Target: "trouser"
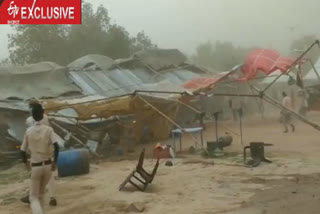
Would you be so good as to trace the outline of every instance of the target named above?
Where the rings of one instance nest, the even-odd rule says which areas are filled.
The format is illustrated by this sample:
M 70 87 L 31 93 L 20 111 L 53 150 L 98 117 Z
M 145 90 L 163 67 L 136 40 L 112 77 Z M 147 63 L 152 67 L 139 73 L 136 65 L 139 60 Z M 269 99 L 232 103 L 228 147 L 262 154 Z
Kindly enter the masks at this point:
M 56 198 L 56 180 L 55 182 L 57 175 L 57 170 L 53 172 L 52 173 L 51 177 L 47 186 L 48 190 L 48 194 L 50 198 Z
M 43 209 L 44 205 L 44 198 L 46 186 L 52 176 L 51 166 L 50 164 L 48 165 L 33 167 L 32 167 L 31 171 L 31 175 L 30 196 L 30 200 L 32 212 L 34 214 L 42 214 L 44 213 Z
M 288 131 L 288 125 L 291 125 L 289 126 L 294 127 L 294 125 L 292 121 L 292 118 L 291 113 L 286 113 L 288 112 L 284 113 L 283 114 L 283 122 L 285 130 L 286 131 Z
M 52 173 L 51 177 L 47 186 L 48 192 L 49 197 L 52 198 L 56 198 L 56 180 L 58 176 L 58 174 L 57 170 L 53 172 Z M 30 192 L 27 194 L 30 195 Z

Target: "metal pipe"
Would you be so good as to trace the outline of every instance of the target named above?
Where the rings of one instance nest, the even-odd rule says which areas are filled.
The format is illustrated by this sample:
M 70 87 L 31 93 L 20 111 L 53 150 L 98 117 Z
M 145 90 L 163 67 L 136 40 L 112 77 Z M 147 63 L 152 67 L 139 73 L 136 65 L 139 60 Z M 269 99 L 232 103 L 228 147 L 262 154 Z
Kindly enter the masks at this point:
M 319 125 L 312 122 L 308 120 L 304 117 L 289 109 L 285 107 L 277 101 L 271 97 L 265 94 L 262 93 L 264 92 L 260 92 L 256 87 L 252 86 L 251 87 L 259 93 L 261 94 L 261 99 L 263 99 L 269 103 L 278 107 L 283 110 L 287 110 L 286 111 L 291 113 L 297 118 L 301 121 L 311 126 L 319 131 L 320 131 L 320 127 Z
M 213 96 L 223 96 L 238 97 L 261 97 L 259 95 L 251 94 L 221 94 L 217 93 L 219 94 L 213 94 Z
M 135 93 L 151 93 L 166 94 L 178 94 L 182 95 L 180 94 L 185 94 L 185 92 L 179 92 L 165 91 L 155 91 L 149 90 L 151 91 L 147 90 L 136 90 Z
M 318 72 L 317 71 L 316 66 L 315 68 L 314 64 L 311 59 L 307 60 L 309 61 L 318 79 L 319 80 L 320 80 L 320 76 Z
M 159 113 L 159 114 L 165 118 L 171 123 L 181 130 L 182 133 L 184 133 L 188 134 L 195 140 L 196 144 L 199 144 L 197 139 L 191 134 L 185 131 L 185 129 L 183 128 L 178 124 L 162 112 L 149 102 L 139 95 L 138 94 L 138 98 L 153 109 L 154 110 Z M 204 146 L 200 144 L 203 150 L 208 154 L 209 154 L 207 150 Z
M 240 130 L 241 144 L 243 147 L 243 136 L 242 121 L 242 117 L 243 115 L 242 108 L 240 108 L 239 111 L 240 127 Z
M 319 40 L 317 40 L 306 50 L 291 64 L 287 70 L 286 74 L 290 73 L 292 69 L 306 54 L 316 45 L 318 45 L 320 49 L 320 44 Z M 278 77 L 274 79 L 262 92 L 263 93 L 265 93 L 267 89 L 268 90 L 284 73 L 281 73 L 281 74 L 277 76 Z
M 215 121 L 215 125 L 216 127 L 215 126 L 216 132 L 216 142 L 218 145 L 218 120 L 219 112 L 215 112 L 217 113 L 214 113 Z
M 59 106 L 58 110 L 59 109 L 75 106 L 85 104 L 97 102 L 103 101 L 110 100 L 117 98 L 125 97 L 134 95 L 134 93 L 130 93 L 126 94 L 117 96 L 109 97 L 93 100 L 81 102 L 78 103 L 68 104 L 60 106 Z M 45 109 L 46 111 L 55 110 L 57 109 L 57 107 L 53 108 L 47 108 Z

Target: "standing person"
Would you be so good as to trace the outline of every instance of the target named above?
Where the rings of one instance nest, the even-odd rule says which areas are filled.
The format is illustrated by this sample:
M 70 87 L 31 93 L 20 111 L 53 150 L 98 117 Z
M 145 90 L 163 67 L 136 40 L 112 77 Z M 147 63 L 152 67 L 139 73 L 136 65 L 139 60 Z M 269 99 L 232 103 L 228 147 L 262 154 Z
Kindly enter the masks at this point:
M 49 203 L 52 206 L 57 206 L 56 193 L 56 184 L 55 180 L 58 174 L 56 169 L 52 174 L 51 178 L 47 186 L 50 200 Z M 28 129 L 36 124 L 36 122 L 32 116 L 29 116 L 26 120 L 26 124 Z M 42 125 L 45 125 L 50 127 L 50 123 L 47 115 L 45 114 L 43 114 L 43 119 L 40 121 L 38 122 Z M 37 100 L 32 99 L 31 101 L 30 99 L 29 106 L 31 112 L 33 107 L 33 106 L 39 104 L 39 101 Z M 22 198 L 21 197 L 21 201 L 25 203 L 30 203 L 29 196 L 29 194 Z M 58 140 L 60 140 L 58 136 L 55 133 L 57 141 Z
M 290 125 L 292 129 L 292 133 L 293 132 L 295 131 L 295 127 L 292 121 L 292 117 L 290 110 L 293 111 L 292 102 L 291 98 L 284 92 L 282 92 L 283 99 L 282 101 L 282 105 L 289 110 L 282 110 L 281 112 L 283 120 L 285 131 L 284 129 L 284 133 L 287 133 L 288 131 L 288 125 Z
M 43 120 L 44 116 L 44 110 L 40 104 L 34 104 L 32 110 L 32 116 L 35 121 L 35 125 L 27 129 L 24 138 L 23 142 L 21 146 L 21 153 L 23 161 L 26 165 L 27 170 L 31 172 L 30 196 L 31 208 L 33 214 L 43 214 L 43 203 L 45 191 L 45 188 L 51 178 L 52 172 L 56 170 L 57 163 L 59 151 L 59 147 L 56 140 L 56 136 L 52 128 L 48 126 L 41 124 L 41 120 Z M 31 156 L 30 159 L 30 163 L 27 162 L 27 151 L 29 151 Z M 54 157 L 52 162 L 52 152 L 54 149 Z
M 28 128 L 29 128 L 35 124 L 35 120 L 34 119 L 32 116 L 32 109 L 34 105 L 36 105 L 40 104 L 38 100 L 32 99 L 29 103 L 29 107 L 31 114 L 26 120 L 27 129 Z M 42 125 L 45 125 L 50 126 L 50 123 L 47 115 L 45 114 L 43 114 L 43 119 L 40 121 Z

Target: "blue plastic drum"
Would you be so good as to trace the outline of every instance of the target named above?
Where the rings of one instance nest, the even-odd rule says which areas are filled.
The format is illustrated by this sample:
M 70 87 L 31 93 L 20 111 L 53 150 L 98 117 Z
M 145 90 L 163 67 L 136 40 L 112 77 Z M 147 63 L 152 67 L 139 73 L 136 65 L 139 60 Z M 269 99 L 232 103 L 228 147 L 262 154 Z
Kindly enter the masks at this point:
M 71 176 L 79 175 L 88 174 L 90 170 L 90 158 L 89 151 L 85 149 L 78 149 L 74 150 L 66 151 L 59 153 L 58 164 L 58 173 L 60 177 L 64 177 Z

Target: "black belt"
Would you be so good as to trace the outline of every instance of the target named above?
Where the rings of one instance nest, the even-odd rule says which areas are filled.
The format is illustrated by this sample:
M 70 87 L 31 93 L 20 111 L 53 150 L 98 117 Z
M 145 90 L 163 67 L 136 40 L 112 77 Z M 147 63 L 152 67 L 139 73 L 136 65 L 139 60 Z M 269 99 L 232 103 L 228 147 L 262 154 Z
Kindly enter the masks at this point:
M 31 166 L 34 167 L 48 165 L 52 163 L 52 161 L 50 160 L 45 161 L 36 163 L 32 163 Z

